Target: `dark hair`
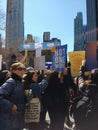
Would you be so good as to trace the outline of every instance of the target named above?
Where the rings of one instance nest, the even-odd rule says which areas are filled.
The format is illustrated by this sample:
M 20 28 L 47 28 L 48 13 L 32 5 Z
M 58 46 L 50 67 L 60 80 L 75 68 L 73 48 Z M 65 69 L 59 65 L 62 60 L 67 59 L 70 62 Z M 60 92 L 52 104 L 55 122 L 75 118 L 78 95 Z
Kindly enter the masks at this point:
M 6 62 L 3 61 L 2 64 L 2 70 L 6 70 L 7 69 L 7 65 Z
M 5 82 L 7 78 L 7 73 L 10 71 L 6 70 L 4 70 L 0 72 L 0 86 Z
M 37 72 L 38 76 L 38 82 L 41 82 L 44 77 L 44 70 L 40 71 L 42 72 L 39 71 Z
M 59 74 L 59 72 L 55 71 L 51 73 L 48 81 L 48 87 L 52 89 L 54 89 L 60 82 L 60 80 L 58 76 Z
M 88 94 L 87 92 L 88 97 L 93 98 L 94 98 L 97 92 L 98 92 L 98 88 L 96 84 L 88 84 L 87 86 Z
M 71 62 L 70 61 L 67 63 L 67 67 L 70 67 L 71 66 Z
M 37 72 L 31 71 L 29 72 L 27 72 L 25 78 L 24 76 L 24 80 L 23 84 L 26 90 L 27 89 L 31 89 L 29 88 L 31 83 L 32 83 L 32 79 L 33 75 Z
M 98 84 L 98 68 L 94 69 L 92 69 L 91 72 L 90 79 L 91 79 L 93 83 Z

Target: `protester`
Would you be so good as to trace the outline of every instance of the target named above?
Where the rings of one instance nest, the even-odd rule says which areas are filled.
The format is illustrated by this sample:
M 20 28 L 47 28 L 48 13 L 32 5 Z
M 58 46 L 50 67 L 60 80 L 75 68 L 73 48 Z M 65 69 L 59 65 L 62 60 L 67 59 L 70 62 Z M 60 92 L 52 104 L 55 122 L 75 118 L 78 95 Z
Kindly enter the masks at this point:
M 9 79 L 7 80 L 6 81 L 0 88 L 0 129 L 3 130 L 22 130 L 24 126 L 24 117 L 25 103 L 25 99 L 24 88 L 22 84 L 22 78 L 24 73 L 26 69 L 24 65 L 22 63 L 18 62 L 13 64 L 12 64 L 10 69 L 11 73 L 11 75 Z
M 69 61 L 67 65 L 67 69 L 66 67 L 67 71 L 67 74 L 69 82 L 69 88 L 71 93 L 73 97 L 77 95 L 77 86 L 75 85 L 74 80 L 71 73 L 71 62 Z
M 65 116 L 65 122 L 67 126 L 67 127 L 71 128 L 72 127 L 72 123 L 69 117 L 70 116 L 72 115 L 72 111 L 71 113 L 70 108 L 72 104 L 72 99 L 74 95 L 74 93 L 73 86 L 74 88 L 73 80 L 71 75 L 71 71 L 70 64 L 66 69 L 66 66 L 63 72 L 62 72 L 60 77 L 63 89 L 64 93 L 65 100 L 64 98 L 65 103 L 64 103 L 66 107 L 65 106 L 66 110 L 65 108 L 66 111 Z
M 20 57 L 16 55 L 18 54 L 14 53 L 13 53 L 10 58 L 10 60 L 8 64 L 8 70 L 12 64 L 15 63 L 20 62 L 24 64 L 25 64 L 28 54 L 28 50 L 26 48 L 24 56 L 20 59 L 19 60 Z
M 46 89 L 42 91 L 41 94 L 41 98 L 42 110 L 40 114 L 40 129 L 43 130 L 48 128 L 49 127 L 49 123 L 47 123 L 46 119 L 46 115 L 48 111 L 47 108 L 46 102 L 45 91 Z M 40 71 L 38 71 L 38 82 L 41 82 L 44 77 L 44 70 Z M 49 71 L 51 70 L 46 70 L 48 75 L 47 74 L 47 78 L 48 78 L 51 72 Z
M 55 71 L 51 73 L 49 77 L 48 83 L 48 87 L 46 89 L 45 96 L 46 94 L 46 99 L 47 107 L 50 119 L 50 130 L 63 130 L 64 126 L 65 116 L 65 111 L 66 105 L 65 96 L 65 92 L 61 82 L 59 78 L 59 73 L 56 71 Z
M 80 90 L 82 90 L 82 94 L 78 97 L 77 97 L 75 102 L 73 102 L 73 105 L 75 109 L 74 110 L 74 116 L 76 128 L 76 130 L 96 130 L 98 128 L 98 124 L 97 122 L 98 118 L 97 114 L 98 116 L 98 70 L 97 68 L 92 70 L 91 69 L 91 74 L 88 80 L 84 81 L 86 80 L 82 80 L 81 86 L 83 87 L 80 87 Z M 80 78 L 79 80 L 81 80 Z
M 84 76 L 84 74 L 86 70 L 86 59 L 84 60 L 82 60 L 82 65 L 81 63 L 80 70 L 81 72 Z
M 27 72 L 27 74 L 24 80 L 24 85 L 25 89 L 29 89 L 27 90 L 31 89 L 32 91 L 33 98 L 37 97 L 40 101 L 41 107 L 41 113 L 43 111 L 43 107 L 41 101 L 41 92 L 44 91 L 44 88 L 45 90 L 48 84 L 47 76 L 45 74 L 44 77 L 41 82 L 38 82 L 38 73 L 37 75 L 36 71 L 29 71 L 31 72 Z M 37 130 L 41 130 L 40 126 L 41 128 L 40 121 L 39 123 L 35 123 L 31 122 L 33 123 L 29 123 L 29 130 L 33 130 L 31 129 Z
M 4 71 L 0 71 L 0 87 L 10 76 L 10 71 L 8 70 L 2 70 Z
M 7 65 L 5 61 L 2 61 L 2 68 L 0 69 L 5 70 L 7 69 Z
M 98 117 L 98 68 L 94 68 L 96 69 L 92 69 L 91 72 L 90 78 L 91 82 L 88 84 L 87 88 L 88 92 L 87 95 L 92 103 L 90 106 L 90 110 L 87 115 L 87 124 L 86 125 L 88 130 L 97 130 L 98 128 L 98 121 L 97 123 Z

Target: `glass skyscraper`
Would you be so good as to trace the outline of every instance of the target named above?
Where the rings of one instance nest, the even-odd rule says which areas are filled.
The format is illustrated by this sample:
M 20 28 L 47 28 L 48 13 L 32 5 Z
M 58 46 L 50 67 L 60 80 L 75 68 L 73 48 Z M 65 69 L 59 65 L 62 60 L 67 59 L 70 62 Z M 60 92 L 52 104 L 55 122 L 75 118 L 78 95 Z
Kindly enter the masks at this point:
M 90 42 L 98 40 L 98 0 L 86 0 L 87 12 L 87 42 Z
M 6 22 L 6 47 L 8 48 L 12 48 L 12 49 L 14 48 L 18 48 L 19 43 L 23 43 L 24 39 L 24 0 L 7 0 L 7 7 Z

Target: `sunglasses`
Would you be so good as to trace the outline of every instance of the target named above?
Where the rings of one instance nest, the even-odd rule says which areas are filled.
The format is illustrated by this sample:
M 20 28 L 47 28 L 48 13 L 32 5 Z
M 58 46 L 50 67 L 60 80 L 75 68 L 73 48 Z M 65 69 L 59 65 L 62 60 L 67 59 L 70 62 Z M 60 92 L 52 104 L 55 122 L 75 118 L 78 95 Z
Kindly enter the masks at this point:
M 26 68 L 19 67 L 18 69 L 17 67 L 17 70 L 22 71 L 22 70 L 26 71 Z

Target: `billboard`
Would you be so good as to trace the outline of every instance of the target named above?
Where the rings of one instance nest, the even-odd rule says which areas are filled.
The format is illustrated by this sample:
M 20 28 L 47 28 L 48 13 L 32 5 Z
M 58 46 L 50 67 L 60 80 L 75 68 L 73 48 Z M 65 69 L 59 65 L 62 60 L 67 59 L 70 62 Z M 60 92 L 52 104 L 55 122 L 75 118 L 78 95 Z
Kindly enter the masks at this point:
M 45 49 L 49 49 L 53 46 L 60 46 L 60 42 L 43 42 L 42 44 L 42 48 Z
M 30 50 L 28 51 L 35 50 L 38 48 L 47 49 L 51 49 L 52 46 L 60 46 L 60 42 L 44 42 L 42 43 L 22 43 L 19 45 L 19 49 L 20 51 L 24 51 L 26 49 Z
M 19 50 L 21 51 L 28 50 L 34 50 L 35 47 L 33 43 L 28 43 L 30 44 L 26 43 L 26 44 L 21 43 L 19 46 Z

